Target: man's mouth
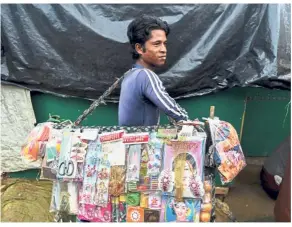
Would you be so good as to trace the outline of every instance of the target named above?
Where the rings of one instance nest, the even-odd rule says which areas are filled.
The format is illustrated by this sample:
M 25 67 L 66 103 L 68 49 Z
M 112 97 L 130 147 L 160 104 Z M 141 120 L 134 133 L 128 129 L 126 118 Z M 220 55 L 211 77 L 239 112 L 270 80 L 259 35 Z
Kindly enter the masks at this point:
M 160 56 L 159 59 L 166 60 L 166 56 Z

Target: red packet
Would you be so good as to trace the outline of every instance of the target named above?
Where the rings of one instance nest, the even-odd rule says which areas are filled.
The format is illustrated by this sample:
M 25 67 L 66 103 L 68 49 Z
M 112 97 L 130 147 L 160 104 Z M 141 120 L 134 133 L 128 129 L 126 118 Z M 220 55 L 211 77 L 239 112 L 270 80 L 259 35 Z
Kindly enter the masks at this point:
M 79 208 L 78 219 L 81 220 L 86 220 L 92 222 L 111 222 L 112 208 L 112 204 L 108 202 L 107 207 L 102 207 L 93 205 L 85 204 L 79 204 Z

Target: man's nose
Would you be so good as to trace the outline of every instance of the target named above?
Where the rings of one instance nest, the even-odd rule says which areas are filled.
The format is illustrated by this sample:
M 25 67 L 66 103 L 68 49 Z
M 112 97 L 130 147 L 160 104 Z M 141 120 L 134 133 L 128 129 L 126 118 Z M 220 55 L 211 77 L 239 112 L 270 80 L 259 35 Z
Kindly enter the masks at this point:
M 160 52 L 164 53 L 168 52 L 167 51 L 166 45 L 162 44 L 164 45 L 161 45 Z

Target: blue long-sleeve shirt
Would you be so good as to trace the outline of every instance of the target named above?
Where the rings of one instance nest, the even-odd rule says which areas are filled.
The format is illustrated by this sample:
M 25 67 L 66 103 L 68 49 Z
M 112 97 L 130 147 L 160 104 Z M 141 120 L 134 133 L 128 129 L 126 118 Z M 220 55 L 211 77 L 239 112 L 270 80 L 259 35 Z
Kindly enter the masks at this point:
M 121 86 L 121 90 L 119 102 L 119 126 L 151 126 L 159 124 L 160 110 L 176 121 L 184 120 L 188 120 L 188 113 L 178 105 L 167 93 L 160 79 L 154 72 L 139 65 L 135 65 L 129 72 L 127 72 Z

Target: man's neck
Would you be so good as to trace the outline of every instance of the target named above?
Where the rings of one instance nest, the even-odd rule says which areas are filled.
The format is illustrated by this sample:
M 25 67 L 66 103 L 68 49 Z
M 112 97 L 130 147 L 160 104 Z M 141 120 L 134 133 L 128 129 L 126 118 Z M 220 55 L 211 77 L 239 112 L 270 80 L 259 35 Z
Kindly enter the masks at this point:
M 136 62 L 136 64 L 143 66 L 145 68 L 149 69 L 153 71 L 154 69 L 154 67 L 148 64 L 141 59 L 138 59 Z

